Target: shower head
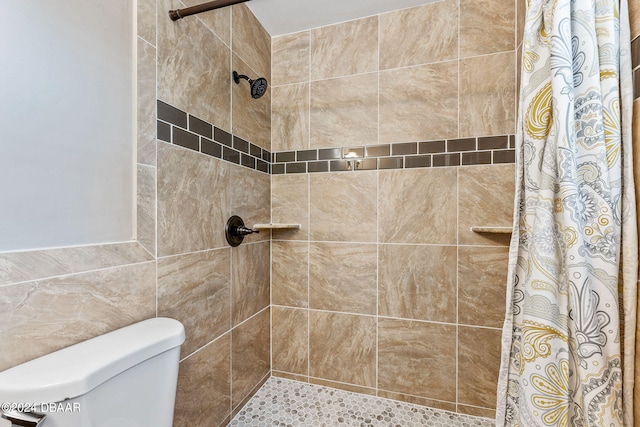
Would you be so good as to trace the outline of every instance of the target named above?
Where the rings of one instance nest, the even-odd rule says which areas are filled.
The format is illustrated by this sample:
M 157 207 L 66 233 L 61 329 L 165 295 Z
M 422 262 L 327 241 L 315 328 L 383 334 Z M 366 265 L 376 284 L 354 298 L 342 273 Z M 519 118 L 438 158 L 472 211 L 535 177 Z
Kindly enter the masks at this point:
M 251 94 L 252 98 L 257 99 L 263 96 L 267 89 L 268 84 L 266 79 L 261 77 L 254 80 L 245 75 L 241 75 L 234 71 L 233 72 L 233 78 L 235 83 L 239 84 L 240 79 L 245 79 L 249 82 L 251 90 Z

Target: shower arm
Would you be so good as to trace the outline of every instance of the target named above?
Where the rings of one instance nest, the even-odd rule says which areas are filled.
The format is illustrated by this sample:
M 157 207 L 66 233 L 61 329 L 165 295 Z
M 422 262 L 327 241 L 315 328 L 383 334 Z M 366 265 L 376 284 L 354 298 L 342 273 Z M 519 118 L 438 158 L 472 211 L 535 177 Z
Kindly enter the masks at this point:
M 220 8 L 245 2 L 250 0 L 217 0 L 186 8 L 182 9 L 171 10 L 168 12 L 170 17 L 172 21 L 176 21 L 179 19 L 192 15 Z

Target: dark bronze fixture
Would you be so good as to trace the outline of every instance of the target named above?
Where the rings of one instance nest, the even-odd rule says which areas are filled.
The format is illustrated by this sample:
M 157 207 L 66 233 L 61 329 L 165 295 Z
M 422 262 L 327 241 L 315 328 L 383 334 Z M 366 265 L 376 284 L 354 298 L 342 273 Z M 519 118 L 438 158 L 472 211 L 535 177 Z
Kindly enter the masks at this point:
M 233 247 L 235 247 L 239 245 L 243 242 L 244 236 L 254 233 L 259 233 L 259 230 L 252 229 L 245 226 L 244 221 L 238 216 L 234 215 L 229 218 L 226 224 L 225 229 L 225 234 L 227 242 Z
M 238 84 L 240 83 L 240 79 L 244 79 L 248 81 L 250 85 L 252 98 L 257 99 L 263 96 L 267 89 L 268 84 L 266 79 L 262 77 L 254 80 L 249 78 L 248 76 L 239 74 L 235 71 L 233 71 L 233 78 L 235 83 Z
M 175 21 L 184 17 L 220 8 L 236 4 L 245 2 L 250 0 L 217 0 L 190 7 L 185 8 L 183 9 L 171 10 L 168 12 L 171 20 Z

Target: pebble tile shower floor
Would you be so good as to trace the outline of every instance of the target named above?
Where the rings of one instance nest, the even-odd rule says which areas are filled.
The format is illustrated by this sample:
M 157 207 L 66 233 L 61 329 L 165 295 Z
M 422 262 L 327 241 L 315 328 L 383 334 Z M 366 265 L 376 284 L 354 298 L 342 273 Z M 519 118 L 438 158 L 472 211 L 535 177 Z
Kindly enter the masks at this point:
M 256 427 L 281 426 L 285 427 L 318 427 L 349 426 L 376 427 L 380 426 L 407 427 L 419 426 L 450 427 L 493 427 L 493 420 L 457 414 L 402 402 L 377 397 L 358 394 L 326 387 L 279 378 L 270 377 L 231 422 L 229 426 Z

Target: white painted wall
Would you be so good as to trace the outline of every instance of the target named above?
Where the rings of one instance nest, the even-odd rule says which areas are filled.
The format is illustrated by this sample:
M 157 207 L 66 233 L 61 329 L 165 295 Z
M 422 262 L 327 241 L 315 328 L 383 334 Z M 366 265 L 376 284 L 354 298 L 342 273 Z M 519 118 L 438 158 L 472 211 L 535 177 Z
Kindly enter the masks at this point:
M 2 2 L 3 23 L 0 27 L 0 252 L 133 240 L 134 236 L 135 153 L 134 149 L 135 97 L 135 0 L 18 0 Z

